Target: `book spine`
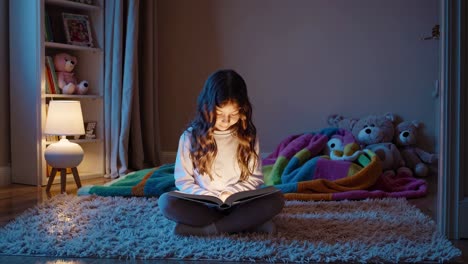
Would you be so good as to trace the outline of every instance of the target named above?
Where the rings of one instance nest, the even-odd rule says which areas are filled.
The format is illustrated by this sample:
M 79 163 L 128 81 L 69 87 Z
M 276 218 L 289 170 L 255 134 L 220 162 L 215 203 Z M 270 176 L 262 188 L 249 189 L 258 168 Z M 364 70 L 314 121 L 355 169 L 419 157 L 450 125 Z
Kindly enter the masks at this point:
M 47 76 L 45 76 L 49 79 L 50 87 L 50 93 L 52 94 L 56 94 L 56 92 L 52 78 L 51 71 L 48 65 L 46 63 L 46 70 Z
M 45 27 L 46 41 L 47 41 L 53 42 L 54 40 L 51 25 L 50 17 L 47 12 L 46 10 L 45 13 Z
M 46 94 L 50 94 L 50 82 L 48 77 L 47 68 L 46 66 L 45 71 L 45 92 Z
M 55 70 L 55 67 L 53 62 L 53 58 L 50 56 L 46 56 L 47 63 L 50 70 L 51 71 L 52 79 L 55 88 L 55 92 L 58 94 L 61 94 L 61 90 L 58 85 L 58 79 L 57 74 Z
M 44 33 L 44 38 L 46 42 L 50 40 L 48 40 L 47 30 L 45 30 Z
M 47 13 L 45 10 L 44 15 L 44 38 L 46 42 L 49 41 L 49 32 L 47 26 Z

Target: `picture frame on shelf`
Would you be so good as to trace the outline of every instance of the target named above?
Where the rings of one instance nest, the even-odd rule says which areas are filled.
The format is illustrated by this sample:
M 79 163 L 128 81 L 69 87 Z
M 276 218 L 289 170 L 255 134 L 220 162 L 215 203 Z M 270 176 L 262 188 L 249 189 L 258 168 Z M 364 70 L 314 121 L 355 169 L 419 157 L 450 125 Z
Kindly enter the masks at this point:
M 67 139 L 72 140 L 79 140 L 86 139 L 84 140 L 96 139 L 96 130 L 97 122 L 95 121 L 86 121 L 85 123 L 84 121 L 85 134 L 83 135 L 78 135 L 66 136 Z
M 90 21 L 88 15 L 78 14 L 67 13 L 63 12 L 62 15 L 64 26 L 65 35 L 67 44 L 82 46 L 90 47 L 94 47 L 93 41 Z
M 84 123 L 85 129 L 85 135 L 82 135 L 81 138 L 84 139 L 96 139 L 96 130 L 97 122 L 95 121 L 89 121 Z

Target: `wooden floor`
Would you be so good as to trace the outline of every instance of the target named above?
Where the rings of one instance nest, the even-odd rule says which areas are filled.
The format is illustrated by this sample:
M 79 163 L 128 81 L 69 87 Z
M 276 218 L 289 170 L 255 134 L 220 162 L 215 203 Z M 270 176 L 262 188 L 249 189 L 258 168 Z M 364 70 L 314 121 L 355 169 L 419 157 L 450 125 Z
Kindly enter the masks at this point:
M 5 187 L 0 187 L 0 226 L 3 226 L 27 209 L 33 207 L 55 195 L 60 194 L 60 185 L 58 184 L 52 186 L 50 193 L 46 193 L 45 187 L 38 187 L 26 185 L 15 184 Z M 0 256 L 0 263 L 29 263 L 40 264 L 44 263 L 51 264 L 62 264 L 66 263 L 73 264 L 96 263 L 195 263 L 219 263 L 215 262 L 180 261 L 158 260 L 138 260 L 132 261 L 112 259 L 96 259 L 74 258 L 60 258 L 40 257 L 18 256 Z M 426 214 L 434 218 L 436 214 L 436 182 L 429 180 L 429 196 L 422 198 L 408 200 L 413 204 L 420 209 Z M 468 263 L 468 240 L 453 240 L 454 245 L 463 251 L 463 256 L 454 263 Z M 82 180 L 82 185 L 102 185 L 110 180 L 102 178 Z M 77 194 L 77 188 L 73 182 L 68 182 L 66 190 L 68 194 Z

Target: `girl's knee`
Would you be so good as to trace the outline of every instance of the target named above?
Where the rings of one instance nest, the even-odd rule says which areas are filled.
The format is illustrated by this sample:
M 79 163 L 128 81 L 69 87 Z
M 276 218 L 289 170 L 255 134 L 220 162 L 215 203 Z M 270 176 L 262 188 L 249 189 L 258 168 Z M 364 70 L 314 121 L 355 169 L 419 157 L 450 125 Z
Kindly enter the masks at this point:
M 158 201 L 158 205 L 162 213 L 166 216 L 168 216 L 170 213 L 171 215 L 170 209 L 173 208 L 174 208 L 174 203 L 176 199 L 166 193 L 164 193 L 159 197 Z
M 274 193 L 262 198 L 256 202 L 254 202 L 255 206 L 257 207 L 264 212 L 264 214 L 272 217 L 280 213 L 282 210 L 284 206 L 285 202 L 284 196 L 282 192 L 276 192 Z
M 285 204 L 285 201 L 284 196 L 282 192 L 277 192 L 271 197 L 272 201 L 272 205 L 274 205 L 273 207 L 277 214 L 281 212 Z

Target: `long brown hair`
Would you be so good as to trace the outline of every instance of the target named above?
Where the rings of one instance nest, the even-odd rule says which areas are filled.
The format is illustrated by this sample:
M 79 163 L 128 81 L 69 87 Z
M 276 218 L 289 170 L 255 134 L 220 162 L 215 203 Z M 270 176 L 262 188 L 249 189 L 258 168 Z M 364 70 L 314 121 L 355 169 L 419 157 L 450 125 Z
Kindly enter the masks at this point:
M 200 94 L 197 101 L 197 110 L 194 118 L 190 124 L 191 130 L 191 135 L 190 139 L 191 143 L 190 156 L 194 166 L 201 175 L 206 174 L 213 180 L 211 169 L 215 158 L 217 154 L 217 146 L 213 134 L 216 121 L 216 107 L 221 107 L 228 103 L 236 103 L 239 107 L 239 121 L 233 125 L 233 131 L 239 140 L 239 145 L 237 151 L 237 161 L 241 171 L 240 180 L 246 180 L 252 174 L 257 165 L 258 155 L 255 150 L 256 138 L 256 128 L 252 121 L 252 106 L 248 98 L 247 89 L 245 82 L 239 74 L 232 70 L 218 70 L 208 77 Z

